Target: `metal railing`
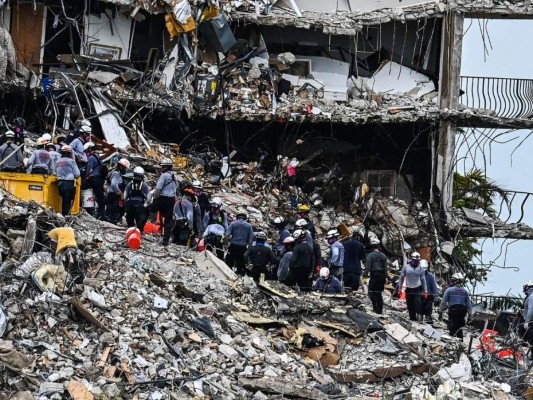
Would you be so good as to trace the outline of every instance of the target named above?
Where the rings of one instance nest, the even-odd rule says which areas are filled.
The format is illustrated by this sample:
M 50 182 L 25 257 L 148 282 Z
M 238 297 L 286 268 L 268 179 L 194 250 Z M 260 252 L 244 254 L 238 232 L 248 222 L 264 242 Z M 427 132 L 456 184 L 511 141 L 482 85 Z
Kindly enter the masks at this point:
M 500 78 L 492 77 L 483 77 L 461 76 L 461 88 L 464 92 L 460 98 L 461 103 L 470 108 L 474 108 L 492 110 L 496 116 L 507 118 L 527 119 L 533 117 L 533 79 Z
M 492 311 L 500 311 L 509 310 L 516 311 L 521 308 L 524 300 L 518 297 L 504 296 L 477 295 L 476 295 L 472 295 L 471 300 L 473 304 L 482 304 L 484 308 L 488 309 Z

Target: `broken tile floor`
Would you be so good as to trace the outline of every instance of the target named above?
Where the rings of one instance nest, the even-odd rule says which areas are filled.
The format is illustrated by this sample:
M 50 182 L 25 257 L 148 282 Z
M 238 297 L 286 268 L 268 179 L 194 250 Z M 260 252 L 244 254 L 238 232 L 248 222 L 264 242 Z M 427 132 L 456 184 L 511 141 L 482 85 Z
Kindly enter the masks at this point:
M 271 280 L 258 285 L 248 278 L 241 278 L 209 252 L 198 253 L 173 245 L 164 251 L 155 237 L 146 236 L 139 251 L 129 250 L 124 243 L 124 229 L 101 222 L 84 213 L 69 220 L 69 224 L 77 233 L 80 266 L 83 274 L 52 283 L 53 290 L 42 292 L 33 284 L 31 272 L 52 261 L 51 251 L 45 247 L 36 253 L 27 252 L 27 242 L 43 242 L 42 232 L 65 223 L 63 218 L 35 204 L 20 203 L 0 190 L 1 204 L 0 240 L 4 261 L 0 269 L 1 304 L 0 323 L 0 399 L 246 399 L 357 399 L 384 398 L 439 399 L 480 398 L 515 399 L 510 390 L 529 383 L 528 371 L 524 366 L 512 367 L 491 363 L 499 379 L 485 371 L 486 356 L 477 348 L 480 333 L 470 329 L 463 342 L 447 336 L 444 323 L 436 322 L 434 327 L 421 323 L 411 323 L 406 318 L 405 304 L 386 296 L 384 316 L 373 315 L 368 299 L 362 292 L 328 296 L 315 293 L 299 293 Z

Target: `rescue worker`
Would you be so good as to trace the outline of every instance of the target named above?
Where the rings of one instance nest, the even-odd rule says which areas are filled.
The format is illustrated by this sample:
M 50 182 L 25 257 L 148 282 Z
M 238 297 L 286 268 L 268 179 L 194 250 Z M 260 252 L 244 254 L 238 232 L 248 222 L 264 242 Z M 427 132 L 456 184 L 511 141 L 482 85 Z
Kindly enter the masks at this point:
M 309 225 L 308 221 L 302 218 L 299 218 L 295 223 L 295 230 L 300 230 L 304 233 L 305 237 L 305 241 L 312 249 L 314 246 L 314 240 L 311 234 L 308 229 Z
M 174 207 L 176 197 L 177 183 L 175 176 L 172 172 L 173 164 L 172 160 L 167 159 L 160 162 L 161 170 L 161 174 L 155 188 L 152 203 L 148 208 L 148 212 L 159 212 L 160 214 L 163 228 L 163 246 L 168 246 L 172 232 L 174 223 L 173 217 Z
M 52 164 L 53 164 L 56 169 L 57 167 L 57 163 L 60 158 L 61 158 L 61 154 L 56 151 L 56 147 L 55 146 L 52 142 L 48 142 L 45 146 L 45 148 L 49 153 L 52 159 Z M 51 173 L 56 174 L 56 170 L 55 170 Z
M 76 122 L 76 128 L 72 131 L 70 131 L 66 138 L 65 143 L 70 145 L 73 141 L 81 135 L 82 135 L 82 127 L 85 127 L 84 131 L 88 130 L 85 128 L 90 128 L 88 129 L 92 131 L 92 124 L 89 120 L 85 119 Z
M 220 260 L 224 260 L 224 254 L 223 243 L 225 232 L 225 230 L 223 226 L 219 224 L 212 224 L 207 226 L 202 236 L 203 237 L 206 249 L 207 249 L 215 253 Z
M 174 209 L 174 219 L 175 221 L 173 231 L 173 243 L 185 246 L 189 245 L 189 241 L 194 225 L 194 205 L 187 195 L 194 195 L 194 191 L 190 188 L 187 188 L 182 197 L 175 202 Z
M 273 220 L 273 224 L 275 228 L 278 232 L 278 237 L 276 241 L 275 247 L 278 254 L 283 255 L 285 248 L 284 240 L 288 237 L 290 237 L 290 233 L 287 228 L 287 224 L 282 217 L 278 216 Z
M 421 316 L 420 321 L 424 320 L 430 324 L 434 323 L 433 322 L 432 317 L 433 309 L 433 305 L 437 298 L 438 300 L 439 290 L 436 281 L 435 277 L 429 270 L 429 263 L 423 259 L 419 262 L 422 268 L 425 272 L 425 277 L 428 295 L 426 298 L 422 298 L 421 312 Z
M 108 178 L 107 198 L 106 207 L 106 217 L 107 221 L 113 224 L 117 224 L 120 220 L 121 217 L 120 212 L 121 204 L 124 199 L 124 194 L 120 187 L 122 183 L 122 175 L 126 169 L 130 167 L 130 163 L 127 159 L 123 158 L 118 161 L 118 162 L 115 168 L 111 172 Z
M 133 180 L 126 187 L 124 191 L 125 213 L 128 227 L 137 227 L 141 233 L 144 231 L 144 227 L 147 221 L 147 212 L 144 204 L 150 191 L 149 186 L 144 181 L 145 172 L 143 168 L 138 166 L 133 169 Z
M 280 261 L 278 267 L 277 273 L 277 277 L 280 282 L 284 282 L 288 275 L 289 266 L 295 244 L 295 239 L 291 236 L 289 236 L 284 239 L 283 244 L 284 245 L 283 256 Z
M 330 270 L 326 267 L 320 269 L 319 277 L 313 285 L 313 290 L 319 291 L 328 294 L 337 294 L 342 293 L 342 289 L 343 287 L 341 281 L 334 276 L 330 274 Z
M 309 215 L 310 211 L 310 207 L 309 206 L 304 204 L 300 204 L 297 209 L 297 214 L 298 218 L 303 219 L 308 223 L 308 225 L 307 229 L 309 232 L 312 238 L 315 239 L 316 237 L 316 230 L 313 223 L 310 218 Z
M 62 134 L 60 134 L 56 136 L 56 151 L 59 152 L 60 152 L 62 146 L 66 144 L 66 136 Z
M 332 275 L 342 281 L 344 258 L 345 250 L 343 245 L 339 242 L 340 232 L 336 229 L 332 229 L 327 232 L 326 237 L 328 245 L 330 246 L 330 250 L 328 254 L 328 261 L 329 271 Z
M 442 315 L 445 308 L 448 307 L 448 324 L 447 324 L 450 335 L 463 339 L 463 332 L 462 328 L 467 324 L 465 320 L 467 313 L 470 317 L 472 314 L 472 306 L 470 296 L 468 292 L 464 287 L 465 279 L 463 273 L 454 273 L 451 278 L 451 286 L 445 291 L 440 305 L 439 320 L 442 321 Z
M 361 236 L 358 231 L 354 230 L 349 240 L 343 242 L 344 250 L 343 277 L 344 286 L 349 287 L 354 291 L 358 291 L 361 282 L 362 266 L 366 260 L 366 254 L 364 246 L 360 240 Z
M 366 263 L 363 275 L 366 277 L 370 277 L 368 288 L 368 294 L 372 303 L 373 311 L 377 314 L 383 314 L 383 293 L 387 275 L 387 258 L 380 250 L 380 244 L 378 243 L 371 244 L 372 250 L 368 255 L 366 259 Z
M 35 174 L 47 175 L 51 174 L 55 169 L 51 155 L 44 149 L 47 143 L 46 139 L 42 138 L 37 138 L 37 149 L 33 151 L 27 163 L 28 173 Z
M 313 272 L 313 268 L 315 264 L 313 249 L 306 242 L 306 236 L 304 231 L 300 230 L 293 231 L 293 237 L 296 243 L 293 252 L 290 262 L 288 275 L 285 282 L 289 286 L 299 285 L 300 290 L 310 290 L 312 282 L 311 277 Z
M 85 153 L 84 147 L 85 143 L 90 142 L 91 128 L 83 125 L 80 129 L 80 135 L 73 140 L 70 144 L 71 149 L 72 147 L 74 157 L 76 162 L 80 167 L 84 167 L 87 162 L 87 157 Z
M 78 247 L 75 233 L 74 229 L 68 226 L 55 228 L 48 232 L 48 237 L 53 241 L 57 242 L 55 254 L 55 258 L 56 264 L 63 264 L 66 270 L 70 270 L 68 261 L 66 256 L 70 250 L 77 251 Z
M 80 176 L 80 172 L 78 167 L 72 157 L 72 149 L 68 146 L 64 146 L 61 151 L 61 157 L 58 161 L 56 167 L 56 171 L 58 182 L 59 193 L 62 199 L 62 215 L 66 216 L 69 215 L 75 198 L 76 189 L 76 181 Z
M 222 200 L 218 197 L 214 197 L 210 205 L 210 211 L 204 214 L 203 221 L 203 227 L 204 231 L 210 224 L 219 224 L 223 226 L 226 231 L 228 227 L 228 225 L 226 213 L 222 209 Z
M 420 265 L 420 260 L 421 258 L 419 253 L 415 251 L 411 255 L 411 259 L 403 268 L 400 275 L 400 279 L 398 287 L 398 291 L 399 293 L 402 289 L 404 281 L 406 285 L 405 295 L 406 293 L 406 300 L 410 321 L 418 321 L 417 315 L 420 315 L 421 305 L 421 300 L 428 297 L 427 287 L 425 277 L 425 272 Z
M 21 149 L 14 143 L 15 137 L 15 133 L 9 130 L 5 134 L 6 141 L 0 148 L 0 167 L 2 171 L 7 172 L 19 172 L 23 164 L 23 155 Z
M 202 183 L 198 180 L 194 180 L 191 185 L 193 190 L 194 190 L 196 195 L 198 204 L 200 208 L 201 214 L 201 215 L 202 220 L 210 206 L 210 203 L 208 195 L 203 191 L 203 187 Z
M 22 117 L 18 117 L 14 119 L 12 124 L 14 128 L 13 130 L 15 134 L 14 142 L 16 146 L 21 146 L 21 152 L 25 151 L 24 150 L 25 134 L 25 128 L 26 124 L 24 119 Z
M 185 195 L 191 203 L 193 207 L 193 225 L 191 226 L 190 237 L 190 247 L 193 247 L 193 243 L 195 243 L 197 237 L 204 231 L 202 223 L 201 210 L 197 200 L 197 198 L 195 190 L 192 187 L 185 191 Z
M 523 338 L 528 344 L 530 348 L 529 353 L 529 359 L 533 359 L 533 294 L 533 281 L 529 280 L 523 287 L 523 290 L 526 297 L 524 301 L 523 312 L 524 323 L 523 324 Z
M 261 273 L 268 279 L 271 272 L 267 269 L 268 264 L 277 265 L 278 261 L 271 248 L 265 245 L 267 238 L 266 234 L 263 232 L 257 232 L 255 236 L 255 244 L 247 249 L 243 256 L 245 264 L 251 264 L 250 276 L 254 279 L 255 282 L 259 282 Z
M 107 178 L 106 168 L 104 165 L 97 152 L 97 147 L 93 142 L 89 142 L 84 145 L 85 151 L 89 153 L 86 169 L 86 175 L 85 179 L 86 183 L 86 187 L 92 189 L 98 206 L 97 213 L 97 219 L 105 219 L 105 204 L 104 185 Z
M 229 242 L 229 246 L 227 250 L 225 263 L 231 268 L 236 268 L 237 275 L 245 275 L 245 267 L 244 254 L 251 243 L 253 239 L 253 230 L 251 225 L 246 221 L 247 217 L 246 213 L 241 212 L 236 214 L 236 220 L 232 221 L 226 232 L 226 237 Z

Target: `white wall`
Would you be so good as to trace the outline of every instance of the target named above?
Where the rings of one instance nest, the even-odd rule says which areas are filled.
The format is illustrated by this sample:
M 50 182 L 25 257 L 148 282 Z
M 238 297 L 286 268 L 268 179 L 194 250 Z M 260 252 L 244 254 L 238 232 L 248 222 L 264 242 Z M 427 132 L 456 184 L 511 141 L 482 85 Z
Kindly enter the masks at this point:
M 120 59 L 128 59 L 130 56 L 131 33 L 132 19 L 125 16 L 117 11 L 115 18 L 111 18 L 112 15 L 111 10 L 107 9 L 105 14 L 101 14 L 100 17 L 93 15 L 86 16 L 84 21 L 85 27 L 85 36 L 87 53 L 91 43 L 96 44 L 117 47 L 121 49 Z
M 9 9 L 5 4 L 0 10 L 0 26 L 7 29 L 9 32 L 10 30 L 11 22 L 10 24 L 11 16 L 11 6 Z

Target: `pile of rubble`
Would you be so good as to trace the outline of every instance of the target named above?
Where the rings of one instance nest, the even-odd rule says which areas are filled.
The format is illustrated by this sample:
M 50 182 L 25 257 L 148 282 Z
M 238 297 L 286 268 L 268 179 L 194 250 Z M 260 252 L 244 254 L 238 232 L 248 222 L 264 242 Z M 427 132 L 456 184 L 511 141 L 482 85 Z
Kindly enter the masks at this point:
M 295 398 L 318 399 L 391 397 L 403 394 L 415 399 L 446 398 L 486 398 L 513 399 L 512 394 L 527 386 L 527 371 L 524 364 L 495 366 L 491 354 L 477 349 L 478 334 L 471 333 L 474 345 L 446 336 L 442 322 L 432 326 L 406 321 L 403 302 L 390 298 L 384 316 L 374 315 L 364 293 L 329 295 L 297 292 L 277 282 L 267 281 L 256 285 L 251 279 L 238 277 L 210 252 L 196 253 L 176 245 L 163 252 L 156 238 L 146 237 L 139 251 L 129 250 L 124 243 L 124 229 L 98 221 L 83 213 L 67 220 L 38 205 L 21 203 L 0 191 L 0 248 L 3 262 L 0 268 L 1 295 L 0 330 L 0 398 L 5 399 L 113 399 L 170 399 L 174 398 L 239 399 Z M 67 224 L 76 231 L 78 251 L 66 274 L 54 273 L 45 288 L 39 284 L 40 270 L 54 263 L 53 246 L 45 234 L 55 227 Z M 230 193 L 227 187 L 226 200 L 230 211 L 247 203 L 247 194 Z M 259 204 L 252 214 L 259 225 L 266 223 L 261 210 L 265 205 Z M 325 229 L 326 216 L 316 220 L 318 229 Z

